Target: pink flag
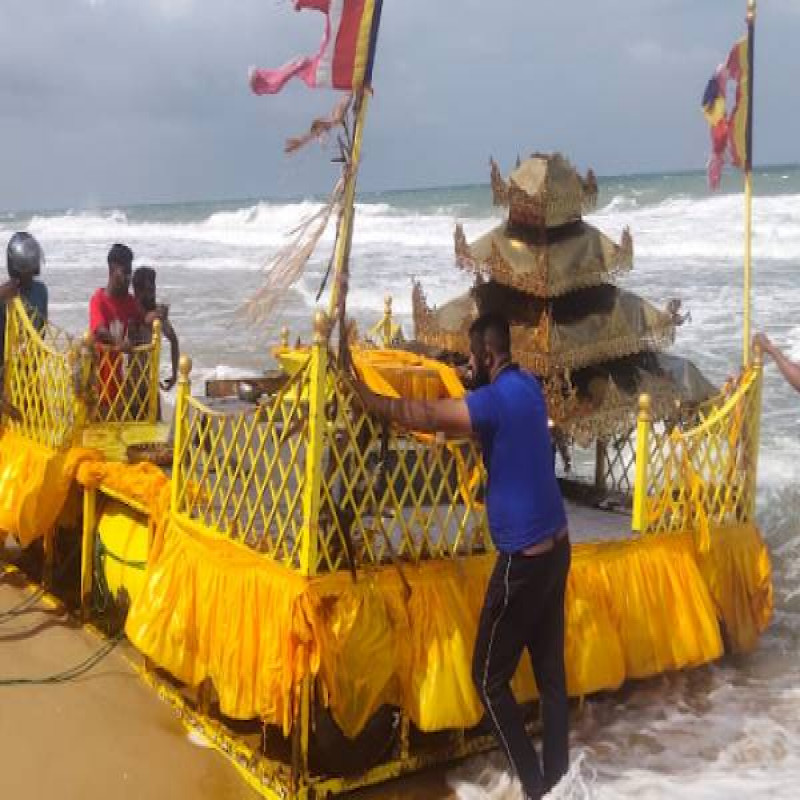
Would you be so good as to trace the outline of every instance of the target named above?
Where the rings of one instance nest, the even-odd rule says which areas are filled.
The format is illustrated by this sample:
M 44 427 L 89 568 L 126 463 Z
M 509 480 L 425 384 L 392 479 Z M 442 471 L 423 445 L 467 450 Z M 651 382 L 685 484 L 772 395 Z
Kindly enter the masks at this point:
M 370 80 L 382 0 L 295 0 L 295 10 L 316 9 L 325 15 L 325 31 L 319 51 L 313 56 L 298 57 L 277 69 L 252 69 L 250 75 L 250 85 L 255 94 L 274 94 L 280 91 L 291 78 L 299 78 L 312 88 L 321 87 L 351 90 L 363 85 Z

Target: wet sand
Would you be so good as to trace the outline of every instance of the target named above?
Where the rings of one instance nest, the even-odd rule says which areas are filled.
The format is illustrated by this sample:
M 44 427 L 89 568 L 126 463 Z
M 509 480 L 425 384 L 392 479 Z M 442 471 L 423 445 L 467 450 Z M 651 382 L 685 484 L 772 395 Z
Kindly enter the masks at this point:
M 35 798 L 57 797 L 61 800 L 172 798 L 176 800 L 252 800 L 257 796 L 223 758 L 212 749 L 194 744 L 172 711 L 141 681 L 126 657 L 136 660 L 138 654 L 124 641 L 87 674 L 65 683 L 45 685 L 0 686 L 0 778 L 4 797 Z M 29 599 L 36 590 L 17 572 L 5 571 L 0 561 L 0 680 L 45 677 L 70 669 L 103 648 L 104 641 L 44 599 L 11 618 L 4 614 Z M 414 797 L 438 800 L 455 797 L 447 785 L 442 768 L 351 794 L 352 800 L 397 800 Z
M 3 796 L 25 798 L 57 797 L 62 800 L 97 798 L 210 798 L 225 800 L 255 797 L 235 772 L 215 751 L 194 745 L 172 711 L 142 683 L 123 655 L 124 642 L 86 675 L 65 683 L 52 685 L 0 686 L 0 747 Z M 60 610 L 40 600 L 33 608 L 11 618 L 0 616 L 0 679 L 45 677 L 69 669 L 99 650 L 105 642 L 82 628 Z M 0 615 L 25 601 L 34 591 L 18 573 L 0 572 Z

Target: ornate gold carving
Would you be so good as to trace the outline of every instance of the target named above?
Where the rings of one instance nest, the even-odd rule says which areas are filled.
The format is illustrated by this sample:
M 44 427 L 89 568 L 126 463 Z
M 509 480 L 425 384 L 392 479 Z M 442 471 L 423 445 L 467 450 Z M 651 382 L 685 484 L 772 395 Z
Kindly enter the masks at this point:
M 475 260 L 468 244 L 466 238 L 462 225 L 457 223 L 454 233 L 454 238 L 456 261 L 461 268 L 469 271 L 480 272 L 477 266 Z
M 586 177 L 581 179 L 583 190 L 583 212 L 593 211 L 596 207 L 598 196 L 598 186 L 595 174 L 590 167 L 586 172 Z
M 491 171 L 490 175 L 491 185 L 493 196 L 493 205 L 505 207 L 508 206 L 508 189 L 507 185 L 503 179 L 499 168 L 495 160 L 490 157 L 490 167 Z
M 454 233 L 456 263 L 462 269 L 484 278 L 493 280 L 505 286 L 542 298 L 555 298 L 578 289 L 594 287 L 608 282 L 612 277 L 631 270 L 633 262 L 633 242 L 629 229 L 625 227 L 621 240 L 612 258 L 606 266 L 598 258 L 593 268 L 585 269 L 576 274 L 567 274 L 559 281 L 550 281 L 548 252 L 545 245 L 532 256 L 536 262 L 524 273 L 518 273 L 503 256 L 497 245 L 493 241 L 489 258 L 482 261 L 476 259 L 467 241 L 462 226 L 457 224 Z

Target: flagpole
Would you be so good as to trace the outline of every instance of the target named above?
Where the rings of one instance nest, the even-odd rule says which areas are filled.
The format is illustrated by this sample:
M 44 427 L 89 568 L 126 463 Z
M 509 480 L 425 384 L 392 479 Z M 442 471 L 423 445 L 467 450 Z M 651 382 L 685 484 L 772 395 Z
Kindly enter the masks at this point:
M 343 352 L 343 343 L 346 337 L 345 327 L 346 301 L 349 285 L 349 259 L 352 241 L 355 211 L 355 193 L 361 154 L 363 135 L 370 91 L 362 87 L 357 91 L 355 103 L 355 124 L 351 149 L 348 155 L 347 170 L 342 206 L 342 213 L 340 217 L 333 262 L 333 270 L 334 278 L 330 297 L 329 314 L 338 323 L 340 340 L 340 353 Z
M 748 82 L 747 86 L 748 98 L 745 139 L 745 174 L 744 178 L 745 210 L 745 247 L 743 293 L 744 310 L 743 317 L 743 364 L 746 368 L 750 364 L 751 318 L 751 283 L 752 261 L 752 163 L 753 141 L 753 104 L 754 82 L 754 52 L 756 0 L 748 0 L 747 7 L 748 51 Z

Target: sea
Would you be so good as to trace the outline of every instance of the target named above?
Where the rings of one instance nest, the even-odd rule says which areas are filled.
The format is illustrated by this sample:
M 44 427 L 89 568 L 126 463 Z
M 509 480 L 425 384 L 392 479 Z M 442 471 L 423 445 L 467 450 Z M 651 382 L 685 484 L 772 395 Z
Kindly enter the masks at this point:
M 799 797 L 800 776 L 800 396 L 788 386 L 771 363 L 766 368 L 759 475 L 758 517 L 772 556 L 775 586 L 775 619 L 753 654 L 627 686 L 621 693 L 586 700 L 571 731 L 572 769 L 552 798 L 668 798 Z M 106 281 L 106 253 L 113 242 L 125 242 L 135 251 L 135 264 L 157 268 L 159 300 L 167 303 L 184 351 L 193 357 L 193 389 L 201 392 L 205 379 L 255 374 L 274 365 L 270 351 L 287 325 L 292 340 L 309 341 L 319 290 L 334 237 L 329 229 L 301 278 L 262 327 L 254 328 L 238 312 L 261 284 L 266 266 L 297 225 L 320 207 L 321 197 L 264 200 L 0 213 L 0 242 L 17 229 L 29 229 L 42 243 L 47 259 L 43 275 L 50 289 L 50 319 L 72 333 L 86 330 L 89 295 Z M 719 192 L 710 193 L 703 173 L 601 177 L 598 208 L 586 218 L 616 240 L 627 226 L 634 240 L 634 270 L 618 282 L 660 306 L 677 297 L 692 317 L 679 329 L 673 352 L 692 358 L 716 384 L 737 371 L 742 355 L 744 201 L 740 175 L 728 175 Z M 454 265 L 453 228 L 460 221 L 471 239 L 502 221 L 503 211 L 492 206 L 490 188 L 486 185 L 379 192 L 358 196 L 348 307 L 363 331 L 378 321 L 388 294 L 397 319 L 411 337 L 411 280 L 420 279 L 432 304 L 444 302 L 467 288 L 470 280 Z M 785 352 L 800 361 L 800 166 L 754 170 L 752 329 L 766 331 Z M 522 796 L 498 754 L 477 758 L 445 773 L 452 791 L 465 800 L 515 800 Z

